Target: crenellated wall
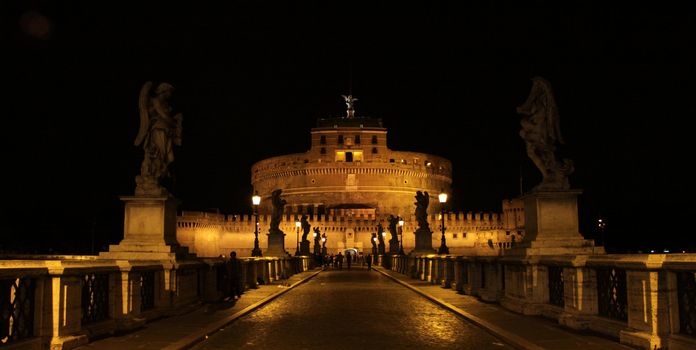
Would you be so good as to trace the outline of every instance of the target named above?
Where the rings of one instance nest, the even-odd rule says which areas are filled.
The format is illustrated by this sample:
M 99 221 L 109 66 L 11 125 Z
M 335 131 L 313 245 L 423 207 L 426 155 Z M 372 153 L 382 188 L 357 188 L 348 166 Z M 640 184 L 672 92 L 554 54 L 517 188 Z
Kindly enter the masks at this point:
M 240 256 L 249 256 L 253 247 L 255 219 L 253 215 L 225 215 L 201 212 L 191 212 L 185 211 L 178 217 L 177 238 L 180 244 L 188 247 L 191 252 L 203 257 L 212 257 L 229 254 L 233 249 Z M 508 248 L 516 241 L 521 241 L 524 232 L 505 230 L 506 225 L 500 213 L 489 213 L 457 212 L 445 214 L 446 240 L 452 254 L 499 255 L 501 250 Z M 388 231 L 387 216 L 358 214 L 353 216 L 341 215 L 310 215 L 309 220 L 311 227 L 319 227 L 321 233 L 327 236 L 327 251 L 334 254 L 344 250 L 353 248 L 359 251 L 370 252 L 372 248 L 371 239 L 372 232 L 377 232 L 377 226 L 380 222 L 387 233 L 385 240 L 387 245 L 392 236 Z M 286 214 L 278 227 L 286 233 L 285 246 L 290 253 L 294 253 L 297 247 L 298 231 L 295 224 L 301 217 L 297 214 Z M 410 251 L 415 246 L 414 233 L 417 228 L 417 222 L 414 215 L 403 216 L 405 222 L 402 229 L 404 251 Z M 267 245 L 267 236 L 271 219 L 270 215 L 259 215 L 259 244 L 263 251 Z M 428 216 L 429 225 L 432 231 L 433 247 L 437 248 L 440 244 L 441 232 L 439 213 Z M 307 236 L 313 250 L 313 231 Z M 301 241 L 302 232 L 298 232 Z

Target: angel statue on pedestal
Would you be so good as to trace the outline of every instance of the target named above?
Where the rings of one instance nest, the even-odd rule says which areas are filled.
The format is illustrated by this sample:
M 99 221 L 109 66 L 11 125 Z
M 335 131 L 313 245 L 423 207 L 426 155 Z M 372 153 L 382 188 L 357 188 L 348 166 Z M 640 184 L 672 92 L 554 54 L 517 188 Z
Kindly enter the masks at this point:
M 140 128 L 134 143 L 137 146 L 143 145 L 144 156 L 141 166 L 141 174 L 136 177 L 136 187 L 135 194 L 143 196 L 153 195 L 158 196 L 170 194 L 162 185 L 160 181 L 170 176 L 169 166 L 174 160 L 173 145 L 181 145 L 182 125 L 183 118 L 181 113 L 174 114 L 169 102 L 175 87 L 162 81 L 154 90 L 154 95 L 152 91 L 153 83 L 148 80 L 141 89 L 139 98 L 140 120 Z

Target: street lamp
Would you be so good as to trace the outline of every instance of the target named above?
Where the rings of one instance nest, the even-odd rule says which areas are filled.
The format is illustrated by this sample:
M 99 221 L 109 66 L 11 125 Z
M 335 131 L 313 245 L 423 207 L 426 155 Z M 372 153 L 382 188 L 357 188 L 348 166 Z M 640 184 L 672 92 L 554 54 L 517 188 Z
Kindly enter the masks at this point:
M 446 245 L 445 230 L 446 230 L 444 221 L 445 205 L 448 196 L 447 193 L 443 192 L 439 194 L 438 198 L 441 205 L 441 228 L 442 234 L 441 241 L 441 245 L 438 249 L 438 254 L 449 254 L 449 250 Z
M 255 228 L 254 232 L 255 236 L 254 243 L 254 247 L 252 251 L 252 257 L 261 257 L 262 253 L 259 246 L 258 235 L 259 228 L 258 213 L 258 208 L 261 202 L 261 198 L 258 194 L 258 192 L 254 192 L 256 193 L 252 197 L 252 202 L 254 210 L 255 220 Z
M 598 219 L 598 228 L 601 234 L 602 244 L 605 248 L 606 250 L 606 244 L 605 231 L 606 223 L 602 218 Z
M 398 225 L 399 223 L 399 234 L 401 238 L 400 241 L 400 246 L 399 253 L 400 255 L 404 255 L 403 246 L 403 228 L 404 222 L 403 218 L 399 218 Z
M 301 223 L 300 221 L 296 221 L 296 233 L 297 247 L 296 251 L 295 256 L 299 256 L 300 254 L 299 234 Z

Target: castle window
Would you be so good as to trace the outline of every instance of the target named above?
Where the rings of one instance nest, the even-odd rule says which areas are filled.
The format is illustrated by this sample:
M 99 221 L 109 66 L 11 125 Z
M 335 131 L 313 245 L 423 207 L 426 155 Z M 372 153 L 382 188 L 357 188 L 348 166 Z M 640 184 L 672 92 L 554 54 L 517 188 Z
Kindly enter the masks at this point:
M 363 152 L 361 151 L 336 151 L 336 155 L 335 160 L 337 162 L 362 162 L 363 160 Z
M 338 135 L 338 144 L 342 144 L 344 143 L 344 139 L 343 135 Z
M 326 154 L 326 148 L 322 147 L 320 150 L 320 154 Z
M 389 159 L 390 164 L 391 163 L 395 163 L 395 159 Z
M 326 145 L 326 137 L 325 135 L 321 135 L 320 138 L 320 144 L 324 145 L 325 143 Z
M 360 135 L 355 135 L 354 141 L 355 139 L 355 144 L 359 144 L 361 143 L 361 139 Z
M 377 148 L 375 147 L 373 147 L 372 150 L 372 154 L 377 154 L 378 152 Z
M 377 136 L 375 135 L 373 135 L 371 141 L 372 144 L 376 144 L 378 143 L 377 140 Z
M 458 234 L 457 233 L 453 233 L 453 237 L 454 239 L 458 238 Z

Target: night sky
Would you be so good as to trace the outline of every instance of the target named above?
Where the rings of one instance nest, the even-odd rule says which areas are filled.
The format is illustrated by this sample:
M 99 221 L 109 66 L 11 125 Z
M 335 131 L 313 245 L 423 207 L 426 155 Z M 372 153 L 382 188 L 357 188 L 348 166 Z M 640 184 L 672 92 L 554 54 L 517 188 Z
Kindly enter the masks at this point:
M 514 8 L 468 1 L 458 5 L 429 2 L 300 2 L 239 1 L 182 5 L 169 2 L 126 5 L 121 2 L 73 1 L 1 1 L 0 16 L 3 75 L 1 156 L 4 182 L 0 222 L 0 250 L 45 251 L 84 253 L 105 245 L 120 241 L 123 206 L 117 196 L 133 194 L 143 150 L 133 145 L 139 123 L 137 96 L 144 81 L 167 81 L 176 87 L 173 107 L 184 114 L 183 146 L 176 149 L 172 192 L 182 201 L 181 209 L 250 213 L 250 165 L 267 157 L 307 151 L 316 119 L 346 114 L 341 95 L 353 91 L 358 115 L 384 119 L 391 149 L 431 153 L 451 159 L 454 169 L 453 208 L 463 211 L 501 211 L 501 200 L 519 195 L 521 174 L 523 192 L 540 182 L 540 174 L 528 158 L 518 133 L 520 116 L 514 110 L 528 98 L 532 76 L 541 75 L 551 82 L 559 109 L 561 130 L 566 142 L 557 153 L 574 160 L 576 171 L 570 178 L 571 186 L 585 190 L 580 199 L 581 232 L 588 238 L 597 238 L 596 219 L 602 217 L 608 222 L 607 243 L 612 251 L 696 249 L 691 222 L 696 215 L 692 167 L 693 120 L 696 115 L 696 13 L 685 8 L 607 6 L 603 3 L 537 1 Z

